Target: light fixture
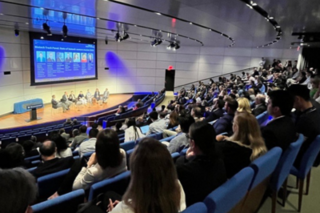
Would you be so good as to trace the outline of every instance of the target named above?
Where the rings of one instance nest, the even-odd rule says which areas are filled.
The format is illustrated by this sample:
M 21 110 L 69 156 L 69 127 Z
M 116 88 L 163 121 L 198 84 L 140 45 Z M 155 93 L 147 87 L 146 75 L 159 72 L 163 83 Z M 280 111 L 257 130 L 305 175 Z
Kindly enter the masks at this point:
M 253 9 L 253 7 L 249 4 L 245 4 L 251 9 Z
M 160 16 L 162 14 L 158 12 L 154 13 Z
M 79 40 L 79 43 L 81 43 L 81 40 Z
M 62 28 L 63 36 L 65 39 L 68 35 L 68 29 L 66 25 L 64 24 Z
M 15 36 L 19 36 L 19 31 L 20 30 L 16 29 L 13 31 L 15 32 Z
M 42 37 L 41 35 L 40 39 L 44 39 L 43 35 Z
M 24 24 L 29 25 L 29 23 L 27 22 Z
M 123 37 L 122 37 L 121 41 L 128 39 L 130 37 L 128 33 L 125 32 Z
M 121 33 L 117 32 L 115 38 L 117 42 L 121 42 L 121 39 L 120 34 Z
M 47 36 L 52 36 L 51 29 L 50 31 L 50 27 L 47 23 L 43 23 L 43 31 L 44 29 L 47 33 Z
M 105 42 L 106 46 L 108 43 L 108 37 L 106 35 Z
M 252 0 L 251 3 L 252 6 L 257 6 L 257 3 L 254 3 Z
M 191 25 L 193 25 L 193 23 L 191 22 L 188 23 Z

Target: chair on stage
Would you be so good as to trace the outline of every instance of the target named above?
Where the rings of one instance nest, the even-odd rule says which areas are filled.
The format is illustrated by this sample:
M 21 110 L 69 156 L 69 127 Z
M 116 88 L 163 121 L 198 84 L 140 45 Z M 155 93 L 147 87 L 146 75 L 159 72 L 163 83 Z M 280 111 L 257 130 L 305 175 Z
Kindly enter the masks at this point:
M 51 115 L 56 114 L 64 113 L 63 112 L 63 108 L 61 107 L 55 108 L 51 107 Z

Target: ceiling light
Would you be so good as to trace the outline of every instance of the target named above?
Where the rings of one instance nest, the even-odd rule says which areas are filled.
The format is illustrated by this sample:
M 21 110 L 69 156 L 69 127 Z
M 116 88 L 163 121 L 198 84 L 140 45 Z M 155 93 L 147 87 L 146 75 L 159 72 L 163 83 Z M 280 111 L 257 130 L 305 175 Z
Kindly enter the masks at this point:
M 2 13 L 0 13 L 0 15 L 5 15 Z
M 50 27 L 47 23 L 43 23 L 43 31 L 44 29 L 47 33 L 47 36 L 52 36 L 51 29 L 50 31 Z
M 115 36 L 116 41 L 119 42 L 121 41 L 120 33 L 118 31 Z
M 43 35 L 42 37 L 41 35 L 40 39 L 44 39 Z
M 19 31 L 20 30 L 16 29 L 13 31 L 15 32 L 15 36 L 19 36 Z
M 80 43 L 81 43 L 81 40 L 77 41 Z
M 212 31 L 212 29 L 209 29 L 209 31 Z
M 275 19 L 272 17 L 271 17 L 267 17 L 271 20 Z
M 246 5 L 251 9 L 253 9 L 253 7 L 251 5 L 247 4 Z
M 24 24 L 29 25 L 29 23 L 27 22 Z
M 158 12 L 154 13 L 160 16 L 162 14 Z
M 257 6 L 257 3 L 254 3 L 252 0 L 251 3 L 252 6 Z
M 68 36 L 68 29 L 66 25 L 63 25 L 62 30 L 64 39 L 65 38 Z
M 61 40 L 62 41 L 64 41 L 63 37 Z
M 128 33 L 125 32 L 124 36 L 122 37 L 121 41 L 128 39 L 130 37 Z
M 137 27 L 137 25 L 133 25 L 136 27 Z
M 188 23 L 191 25 L 193 25 L 193 23 L 191 22 Z
M 270 20 L 266 17 L 265 19 L 268 21 Z
M 278 27 L 278 29 L 282 27 L 278 26 L 276 26 L 277 29 Z

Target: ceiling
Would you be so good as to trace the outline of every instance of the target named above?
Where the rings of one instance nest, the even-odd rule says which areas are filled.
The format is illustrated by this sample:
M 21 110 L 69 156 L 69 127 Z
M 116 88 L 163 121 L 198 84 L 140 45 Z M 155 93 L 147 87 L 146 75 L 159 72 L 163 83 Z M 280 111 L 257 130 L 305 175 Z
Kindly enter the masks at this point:
M 117 1 L 93 0 L 10 0 L 4 1 L 0 0 L 0 27 L 13 29 L 18 28 L 23 31 L 37 31 L 43 32 L 42 25 L 46 20 L 54 34 L 61 34 L 61 29 L 64 23 L 63 17 L 67 17 L 65 22 L 69 31 L 68 35 L 103 39 L 107 36 L 110 40 L 114 40 L 115 32 L 120 23 L 124 25 L 131 38 L 127 42 L 151 42 L 152 29 L 161 30 L 163 36 L 162 39 L 169 41 L 168 33 L 181 42 L 181 46 L 211 46 L 226 47 L 235 42 L 233 47 L 255 47 L 267 44 L 275 40 L 277 32 L 273 25 L 254 9 L 250 9 L 243 0 L 121 0 Z M 268 13 L 277 22 L 283 33 L 280 40 L 264 48 L 289 48 L 292 42 L 299 40 L 291 35 L 293 31 L 298 32 L 304 31 L 313 32 L 320 28 L 320 5 L 317 0 L 255 0 L 256 4 Z

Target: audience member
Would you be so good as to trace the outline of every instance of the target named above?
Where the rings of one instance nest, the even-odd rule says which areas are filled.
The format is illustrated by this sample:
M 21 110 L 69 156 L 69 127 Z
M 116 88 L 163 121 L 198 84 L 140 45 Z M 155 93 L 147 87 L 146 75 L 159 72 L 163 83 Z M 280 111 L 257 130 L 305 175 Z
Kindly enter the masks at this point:
M 243 112 L 244 113 L 239 113 L 234 117 L 233 126 L 233 135 L 230 137 L 223 137 L 222 141 L 216 143 L 217 148 L 220 152 L 222 154 L 225 165 L 228 178 L 230 178 L 242 169 L 247 166 L 249 166 L 250 162 L 254 160 L 262 155 L 268 151 L 266 147 L 259 128 L 259 125 L 256 119 L 253 115 L 249 113 Z M 218 138 L 220 141 L 221 139 L 219 136 Z
M 38 165 L 36 169 L 31 172 L 36 178 L 59 171 L 70 168 L 74 161 L 73 157 L 61 158 L 57 158 L 56 155 L 57 148 L 55 143 L 52 141 L 47 140 L 41 145 L 40 149 L 41 157 L 43 161 Z
M 167 129 L 170 129 L 178 126 L 179 124 L 179 115 L 176 113 L 178 112 L 172 111 L 169 116 L 169 123 L 167 127 Z
M 62 184 L 59 188 L 49 199 L 51 199 L 63 194 L 70 192 L 71 190 L 84 189 L 88 189 L 93 184 L 99 181 L 109 178 L 113 177 L 127 170 L 126 159 L 126 152 L 120 148 L 120 144 L 119 139 L 115 131 L 110 129 L 102 130 L 98 135 L 95 147 L 95 153 L 92 154 L 88 162 L 84 161 L 83 158 L 76 160 Z
M 0 169 L 0 209 L 1 213 L 32 213 L 32 210 L 30 206 L 35 201 L 37 194 L 37 187 L 35 179 L 28 171 L 21 168 L 15 168 L 13 169 L 8 169 L 6 170 Z
M 187 207 L 197 202 L 202 202 L 207 195 L 226 181 L 227 179 L 226 173 L 223 161 L 219 159 L 216 153 L 215 146 L 216 141 L 215 139 L 216 135 L 213 127 L 205 122 L 197 122 L 192 124 L 189 130 L 189 135 L 190 147 L 185 155 L 178 158 L 176 162 L 176 167 L 179 179 L 186 194 L 186 199 Z
M 236 101 L 238 101 L 238 105 L 237 112 L 246 112 L 251 114 L 251 110 L 250 103 L 246 98 L 242 97 L 241 97 Z
M 26 140 L 28 141 L 23 141 L 21 144 L 23 147 L 25 154 L 25 158 L 33 156 L 35 156 L 39 155 L 39 153 L 37 149 L 36 148 L 36 143 L 30 140 Z
M 203 116 L 202 117 L 202 112 L 200 107 L 193 107 L 191 111 L 191 116 L 194 118 L 195 122 L 201 121 Z
M 74 149 L 81 144 L 84 140 L 88 139 L 88 136 L 86 132 L 87 130 L 87 126 L 83 125 L 79 128 L 79 130 L 80 134 L 77 136 L 75 136 L 73 141 L 71 145 L 72 148 Z
M 61 158 L 69 157 L 73 156 L 72 151 L 68 146 L 66 139 L 60 135 L 59 134 L 58 132 L 54 132 L 50 135 L 49 139 L 55 143 L 56 145 L 57 150 L 56 151 L 56 157 Z
M 5 169 L 9 169 L 17 167 L 21 167 L 24 165 L 24 161 L 25 153 L 23 148 L 20 144 L 16 143 L 11 143 L 7 145 L 5 149 L 0 149 L 0 168 Z M 0 183 L 2 181 L 1 179 Z
M 160 117 L 158 120 L 158 114 L 156 111 L 152 111 L 149 116 L 152 121 L 153 122 L 149 125 L 149 129 L 146 135 L 155 134 L 155 133 L 159 133 L 163 132 L 163 130 L 167 128 L 167 124 L 165 119 L 164 119 L 166 115 L 165 113 L 160 113 Z
M 65 126 L 69 125 L 73 125 L 73 123 L 71 119 L 72 118 L 67 118 L 63 125 Z
M 122 125 L 122 123 L 121 122 L 117 122 L 115 126 L 115 130 L 118 136 L 121 134 L 124 134 L 124 130 L 121 129 Z
M 177 136 L 171 140 L 168 146 L 168 149 L 170 153 L 178 152 L 182 150 L 184 148 L 189 147 L 189 141 L 187 137 L 188 131 L 189 133 L 189 128 L 195 121 L 193 117 L 188 115 L 184 117 L 181 117 L 180 120 L 180 124 L 181 132 L 177 134 Z
M 62 137 L 66 139 L 66 141 L 68 141 L 70 137 L 70 134 L 66 133 L 64 128 L 61 128 L 59 131 L 59 133 Z
M 268 105 L 268 114 L 272 116 L 273 118 L 266 126 L 262 128 L 262 135 L 265 141 L 266 146 L 269 150 L 276 146 L 282 147 L 283 152 L 289 147 L 291 143 L 295 141 L 296 137 L 295 126 L 290 115 L 293 105 L 294 100 L 292 96 L 286 91 L 280 90 L 276 90 L 278 91 L 273 91 L 268 94 L 269 98 Z
M 238 103 L 236 100 L 229 98 L 227 98 L 225 102 L 225 108 L 226 114 L 219 118 L 220 119 L 214 124 L 214 128 L 217 135 L 223 133 L 223 132 L 227 132 L 230 136 L 232 133 L 232 122 L 236 111 L 238 107 Z
M 305 153 L 309 146 L 320 132 L 320 127 L 319 123 L 320 119 L 320 114 L 317 109 L 313 105 L 310 98 L 309 93 L 310 92 L 306 86 L 300 85 L 293 85 L 288 88 L 288 90 L 294 97 L 294 107 L 297 112 L 297 117 L 295 123 L 295 127 L 296 132 L 303 134 L 306 138 L 300 150 L 295 162 L 295 165 L 298 169 L 300 166 L 300 162 L 304 153 Z M 318 155 L 317 161 L 319 161 L 319 157 Z
M 185 202 L 185 196 L 184 191 L 177 177 L 172 158 L 171 156 L 164 146 L 156 140 L 152 138 L 144 138 L 135 149 L 131 156 L 130 160 L 131 176 L 130 183 L 122 199 L 122 201 L 112 200 L 113 202 L 109 207 L 108 212 L 115 213 L 124 213 L 122 212 L 131 213 L 145 212 L 152 213 L 175 213 L 183 211 L 186 207 Z
M 124 130 L 125 134 L 125 138 L 124 142 L 135 141 L 136 141 L 141 138 L 145 137 L 145 135 L 141 133 L 140 127 L 139 129 L 136 125 L 136 123 L 135 118 L 130 118 L 127 124 L 128 126 L 128 128 Z
M 218 100 L 215 100 L 215 103 L 212 110 L 207 118 L 204 119 L 205 122 L 210 122 L 218 119 L 223 116 L 224 112 L 223 107 L 224 109 L 225 103 L 223 100 L 224 99 L 218 98 Z
M 60 107 L 62 107 L 63 111 L 64 112 L 69 109 L 67 105 L 64 103 L 56 101 L 55 96 L 54 94 L 52 97 L 51 104 L 52 104 L 52 108 L 57 109 Z
M 255 103 L 255 107 L 252 111 L 252 114 L 255 116 L 259 116 L 257 115 L 261 114 L 267 110 L 267 107 L 265 101 L 266 98 L 265 95 L 259 94 L 256 96 Z
M 82 156 L 86 153 L 94 152 L 95 151 L 97 136 L 99 132 L 99 130 L 95 128 L 92 128 L 89 132 L 89 140 L 83 141 L 80 145 L 78 150 L 80 157 L 84 157 Z

